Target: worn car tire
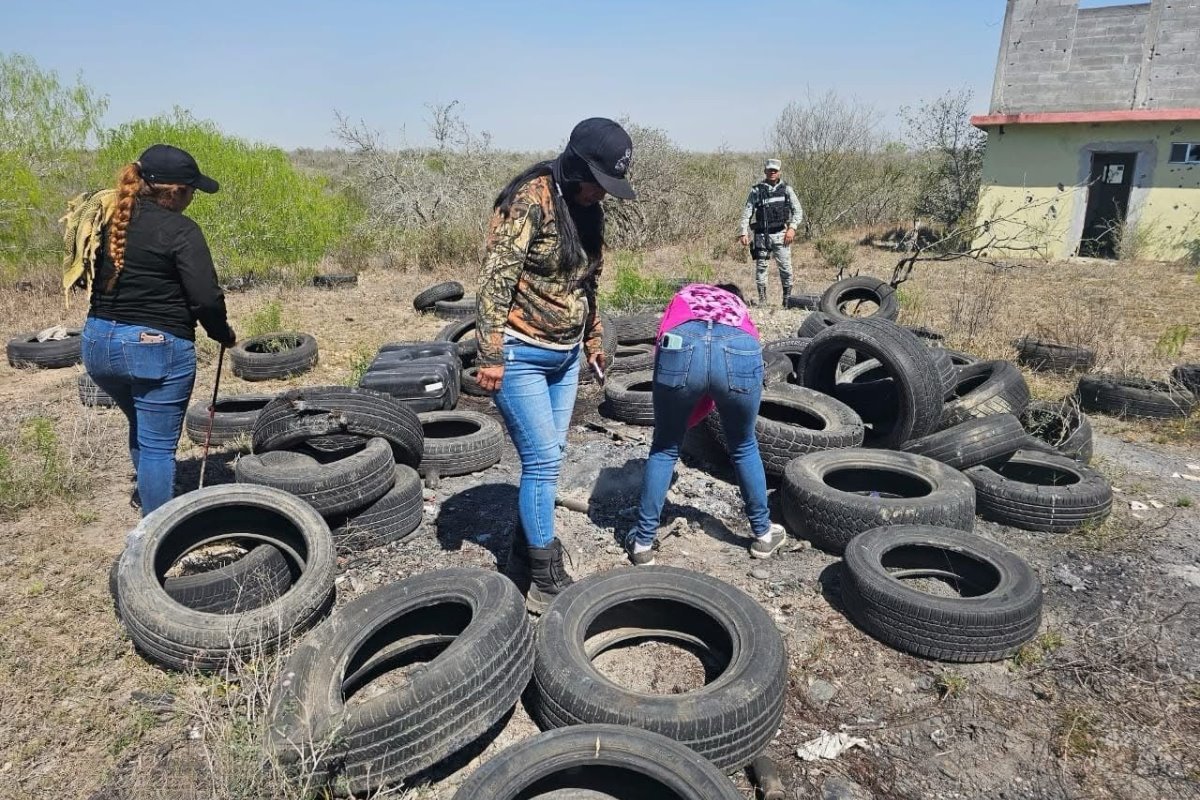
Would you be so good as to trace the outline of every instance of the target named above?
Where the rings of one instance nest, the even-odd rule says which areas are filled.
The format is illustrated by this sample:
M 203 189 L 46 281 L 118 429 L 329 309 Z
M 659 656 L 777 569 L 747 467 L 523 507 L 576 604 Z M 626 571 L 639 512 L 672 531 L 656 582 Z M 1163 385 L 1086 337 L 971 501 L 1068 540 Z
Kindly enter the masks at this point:
M 653 372 L 638 372 L 613 375 L 607 378 L 604 387 L 608 415 L 619 421 L 634 425 L 650 426 L 654 425 L 653 393 Z
M 801 361 L 803 353 L 811 341 L 811 338 L 786 338 L 768 342 L 763 345 L 764 359 L 769 352 L 779 353 L 787 356 L 792 363 L 791 371 L 794 376 L 799 373 Z
M 405 465 L 395 465 L 394 484 L 390 490 L 377 500 L 352 513 L 328 518 L 335 545 L 339 553 L 355 552 L 370 549 L 394 542 L 403 542 L 420 527 L 424 514 L 424 496 L 421 478 L 415 470 Z
M 1022 424 L 1032 439 L 1052 448 L 1063 455 L 1086 464 L 1090 463 L 1093 453 L 1093 430 L 1088 416 L 1072 401 L 1051 402 L 1032 400 L 1021 417 Z
M 68 334 L 66 338 L 41 342 L 36 341 L 37 332 L 19 334 L 8 341 L 6 348 L 8 362 L 13 368 L 32 367 L 49 369 L 60 368 L 76 365 L 82 363 L 82 330 L 78 328 L 67 329 Z
M 309 334 L 293 332 L 278 332 L 249 338 L 239 342 L 228 350 L 233 374 L 247 381 L 256 381 L 287 378 L 291 376 L 306 373 L 315 367 L 319 358 L 317 340 Z
M 1187 417 L 1197 404 L 1196 396 L 1179 384 L 1147 380 L 1141 378 L 1094 374 L 1080 376 L 1077 390 L 1080 406 L 1085 410 L 1121 417 L 1169 419 Z
M 332 289 L 358 285 L 358 275 L 354 273 L 337 273 L 335 274 L 321 274 L 313 276 L 312 283 L 313 287 Z
M 889 320 L 895 320 L 899 313 L 900 307 L 895 287 L 881 280 L 868 276 L 856 276 L 843 279 L 834 283 L 821 295 L 820 310 L 838 320 L 877 317 Z M 877 308 L 872 314 L 860 316 L 846 313 L 846 308 L 849 304 L 861 301 L 868 301 L 876 304 Z
M 659 800 L 740 800 L 744 796 L 720 770 L 690 749 L 660 734 L 627 726 L 605 725 L 578 725 L 546 732 L 523 740 L 503 750 L 473 772 L 454 794 L 453 800 L 513 800 L 534 796 L 541 800 L 615 800 L 619 798 L 639 798 Z
M 834 553 L 840 553 L 854 536 L 876 527 L 906 524 L 926 524 L 971 531 L 975 514 L 975 490 L 971 482 L 958 470 L 927 457 L 908 453 L 852 448 L 807 454 L 791 461 L 784 471 L 782 499 L 783 518 L 792 533 Z
M 373 438 L 360 450 L 324 463 L 304 453 L 285 451 L 273 451 L 238 458 L 235 470 L 238 483 L 244 483 L 269 486 L 286 491 L 302 499 L 324 516 L 344 514 L 360 509 L 380 498 L 392 487 L 394 480 L 394 461 L 389 443 L 381 438 Z
M 980 358 L 966 352 L 948 349 L 943 350 L 950 358 L 953 364 L 957 367 L 961 367 L 980 362 Z
M 127 538 L 117 571 L 117 588 L 123 621 L 134 644 L 151 660 L 173 669 L 216 670 L 268 654 L 315 624 L 331 608 L 334 590 L 335 554 L 327 523 L 307 504 L 286 492 L 268 487 L 228 484 L 203 488 L 175 498 L 144 517 Z M 197 547 L 223 540 L 266 542 L 288 555 L 297 574 L 289 590 L 273 601 L 241 613 L 221 614 L 195 610 L 174 602 L 163 587 L 163 575 L 179 558 Z
M 193 609 L 210 613 L 235 613 L 248 610 L 272 602 L 288 590 L 297 576 L 289 559 L 281 551 L 270 545 L 249 543 L 247 552 L 239 558 L 220 567 L 191 574 L 165 578 L 162 586 L 175 602 Z M 119 620 L 121 616 L 117 577 L 120 563 L 119 555 L 113 562 L 109 572 L 109 590 Z
M 434 303 L 433 312 L 435 316 L 445 319 L 475 319 L 477 312 L 477 302 L 475 297 L 468 296 L 458 300 L 441 300 Z
M 819 310 L 821 295 L 811 294 L 795 294 L 788 296 L 785 304 L 787 308 L 806 310 Z
M 395 784 L 445 759 L 482 735 L 517 703 L 533 668 L 533 637 L 523 600 L 513 583 L 501 574 L 485 570 L 460 568 L 435 571 L 406 578 L 354 599 L 304 640 L 282 668 L 268 713 L 267 752 L 287 769 L 302 771 L 318 786 L 329 783 L 336 793 L 358 795 L 386 785 Z M 405 682 L 365 701 L 348 705 L 345 699 L 388 670 L 424 661 L 419 668 L 407 672 Z
M 837 317 L 820 311 L 812 311 L 802 322 L 797 331 L 796 338 L 810 340 L 818 334 L 840 322 Z
M 500 462 L 505 435 L 499 423 L 488 415 L 474 411 L 458 410 L 426 412 L 419 415 L 423 430 L 424 453 L 418 470 L 423 475 L 435 469 L 440 477 L 464 475 L 484 470 Z
M 945 341 L 945 336 L 940 332 L 921 325 L 905 325 L 904 328 L 919 338 L 922 342 L 931 347 L 941 347 L 941 343 Z
M 649 312 L 615 316 L 612 320 L 616 333 L 618 345 L 629 345 L 655 342 L 662 315 L 660 313 Z
M 467 318 L 456 322 L 452 322 L 443 327 L 435 336 L 435 340 L 451 342 L 457 346 L 458 353 L 464 364 L 470 359 L 473 362 L 477 348 L 477 343 L 475 338 L 476 318 Z
M 420 421 L 415 413 L 400 401 L 386 394 L 365 389 L 333 386 L 329 387 L 310 387 L 284 392 L 263 409 L 255 423 L 253 434 L 253 448 L 255 453 L 289 448 L 323 436 L 349 434 L 366 438 L 383 437 L 391 444 L 395 461 L 415 468 L 421 461 L 423 442 Z
M 854 411 L 834 398 L 803 387 L 787 385 L 764 389 L 755 425 L 756 437 L 765 472 L 772 475 L 782 475 L 790 460 L 806 453 L 861 445 L 864 431 L 862 421 Z M 720 447 L 727 452 L 728 444 L 719 413 L 714 411 L 704 420 Z
M 1171 377 L 1172 382 L 1180 385 L 1194 395 L 1200 398 L 1200 364 L 1182 364 L 1172 368 Z
M 1012 362 L 997 360 L 979 362 L 959 369 L 956 379 L 942 413 L 940 428 L 944 429 L 962 423 L 969 419 L 997 414 L 1009 414 L 1020 417 L 1030 399 L 1029 389 L 1019 369 Z
M 885 320 L 869 318 L 843 322 L 818 334 L 804 352 L 800 384 L 835 397 L 853 408 L 870 427 L 864 441 L 872 446 L 895 447 L 906 441 L 923 436 L 935 430 L 942 413 L 943 385 L 930 352 L 914 335 Z M 847 348 L 869 359 L 877 360 L 890 377 L 896 400 L 881 408 L 865 407 L 860 396 L 838 391 L 839 363 Z
M 77 377 L 77 389 L 80 402 L 83 406 L 103 408 L 116 407 L 116 401 L 95 383 L 87 373 L 83 372 Z
M 452 301 L 461 300 L 464 296 L 465 290 L 462 284 L 456 281 L 449 281 L 433 285 L 418 293 L 413 300 L 414 309 L 420 312 L 430 311 L 438 301 Z
M 1035 371 L 1066 372 L 1081 371 L 1086 372 L 1094 365 L 1096 358 L 1094 350 L 1084 347 L 1057 343 L 1026 336 L 1013 340 L 1013 345 L 1017 352 L 1016 362 Z
M 233 441 L 242 436 L 250 437 L 261 410 L 276 397 L 276 394 L 222 395 L 218 397 L 212 423 L 211 444 L 222 445 Z M 204 445 L 209 423 L 208 402 L 199 401 L 189 406 L 185 415 L 185 430 L 189 439 L 196 444 Z
M 871 529 L 855 537 L 846 547 L 840 593 L 848 614 L 871 635 L 888 645 L 922 657 L 955 662 L 983 662 L 1000 660 L 1010 656 L 1036 635 L 1041 620 L 1042 586 L 1030 566 L 1020 557 L 995 542 L 972 533 L 924 525 L 905 525 Z M 944 580 L 959 594 L 953 597 L 922 591 L 905 580 L 922 578 Z
M 476 366 L 464 367 L 460 374 L 460 388 L 462 393 L 468 395 L 476 397 L 490 397 L 492 393 L 484 389 L 478 382 L 478 372 L 479 368 Z
M 608 373 L 622 373 L 639 372 L 653 369 L 655 358 L 655 349 L 654 345 L 647 343 L 635 345 L 618 345 L 616 351 L 608 369 Z
M 901 447 L 904 451 L 932 458 L 956 469 L 961 470 L 1008 456 L 1027 445 L 1028 436 L 1019 419 L 1010 414 L 999 414 L 980 418 L 974 418 L 921 438 L 907 442 Z
M 735 587 L 704 574 L 676 568 L 650 566 L 608 570 L 574 583 L 554 599 L 538 624 L 535 642 L 536 658 L 530 698 L 533 715 L 542 729 L 594 723 L 625 725 L 661 733 L 686 745 L 724 771 L 743 766 L 760 753 L 774 737 L 783 714 L 787 684 L 787 660 L 784 642 L 774 622 L 759 603 Z M 679 695 L 650 695 L 629 690 L 601 674 L 591 661 L 609 648 L 648 637 L 687 642 L 724 666 L 719 677 L 701 688 Z
M 1065 456 L 1032 450 L 1022 450 L 1002 463 L 972 467 L 964 472 L 976 487 L 979 514 L 985 519 L 1025 530 L 1048 532 L 1065 532 L 1100 522 L 1111 512 L 1112 490 L 1108 481 L 1096 471 Z

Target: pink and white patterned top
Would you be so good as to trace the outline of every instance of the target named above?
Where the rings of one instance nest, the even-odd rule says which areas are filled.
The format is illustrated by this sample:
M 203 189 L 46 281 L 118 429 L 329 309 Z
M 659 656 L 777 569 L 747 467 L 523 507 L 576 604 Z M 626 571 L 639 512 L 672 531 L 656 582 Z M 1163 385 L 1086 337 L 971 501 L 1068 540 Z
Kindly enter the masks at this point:
M 761 340 L 760 334 L 750 317 L 748 309 L 742 300 L 732 293 L 708 284 L 689 284 L 681 289 L 672 299 L 664 312 L 658 331 L 658 340 L 666 332 L 686 322 L 698 319 L 736 327 Z M 688 428 L 693 427 L 701 421 L 715 408 L 715 404 L 709 395 L 701 397 L 688 420 Z
M 742 300 L 732 293 L 708 284 L 689 284 L 681 289 L 673 298 L 666 308 L 658 330 L 659 338 L 664 333 L 681 324 L 698 319 L 740 328 L 759 339 L 759 332 L 750 318 L 748 309 Z

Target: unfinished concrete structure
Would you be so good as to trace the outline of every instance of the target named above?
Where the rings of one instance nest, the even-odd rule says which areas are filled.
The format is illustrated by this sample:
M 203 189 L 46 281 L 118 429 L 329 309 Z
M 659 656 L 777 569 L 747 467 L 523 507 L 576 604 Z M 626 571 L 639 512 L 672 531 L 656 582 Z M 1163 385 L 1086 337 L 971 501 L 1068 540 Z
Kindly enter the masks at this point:
M 989 132 L 978 217 L 990 226 L 975 242 L 995 250 L 1035 250 L 1052 259 L 1078 254 L 1107 257 L 1120 255 L 1165 259 L 1200 258 L 1200 0 L 1155 0 L 1137 4 L 1081 8 L 1078 0 L 1008 0 L 989 114 L 972 118 L 972 123 Z

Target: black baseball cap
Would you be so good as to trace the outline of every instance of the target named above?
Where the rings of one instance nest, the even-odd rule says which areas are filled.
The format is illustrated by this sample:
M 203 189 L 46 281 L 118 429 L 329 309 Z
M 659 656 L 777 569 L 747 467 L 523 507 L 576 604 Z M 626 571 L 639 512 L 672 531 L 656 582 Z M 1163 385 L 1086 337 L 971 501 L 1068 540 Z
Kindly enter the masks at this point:
M 142 179 L 149 183 L 186 185 L 207 193 L 215 193 L 220 189 L 217 181 L 202 174 L 195 159 L 187 152 L 174 146 L 163 144 L 157 144 L 150 147 L 142 153 L 137 161 Z
M 570 136 L 567 148 L 586 162 L 598 184 L 610 194 L 621 199 L 636 199 L 636 193 L 626 176 L 632 154 L 632 140 L 626 131 L 615 121 L 605 118 L 588 118 L 576 125 Z

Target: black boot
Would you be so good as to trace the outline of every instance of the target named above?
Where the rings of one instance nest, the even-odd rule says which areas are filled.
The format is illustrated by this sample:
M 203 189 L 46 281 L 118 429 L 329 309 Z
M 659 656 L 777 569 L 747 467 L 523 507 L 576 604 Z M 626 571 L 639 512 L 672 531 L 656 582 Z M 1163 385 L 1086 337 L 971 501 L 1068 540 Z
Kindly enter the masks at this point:
M 561 542 L 556 537 L 544 548 L 529 547 L 528 552 L 530 561 L 532 582 L 526 597 L 526 607 L 532 613 L 540 615 L 557 595 L 573 583 L 573 579 L 566 571 L 563 561 L 563 551 Z
M 792 292 L 792 287 L 789 283 L 782 286 L 782 308 L 788 308 L 788 301 Z
M 513 531 L 509 553 L 501 571 L 507 577 L 514 583 L 522 594 L 528 593 L 531 581 L 531 568 L 527 542 L 522 526 L 518 521 Z
M 767 304 L 767 289 L 765 285 L 757 285 L 758 297 L 758 304 L 761 308 Z

